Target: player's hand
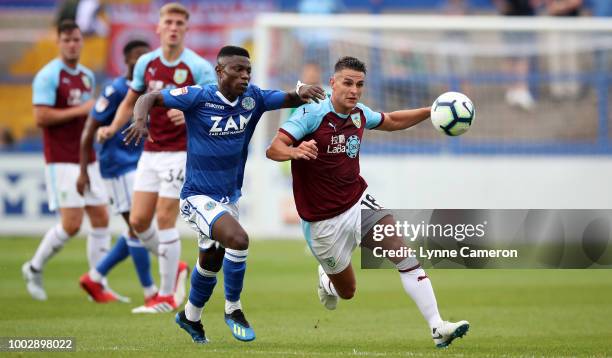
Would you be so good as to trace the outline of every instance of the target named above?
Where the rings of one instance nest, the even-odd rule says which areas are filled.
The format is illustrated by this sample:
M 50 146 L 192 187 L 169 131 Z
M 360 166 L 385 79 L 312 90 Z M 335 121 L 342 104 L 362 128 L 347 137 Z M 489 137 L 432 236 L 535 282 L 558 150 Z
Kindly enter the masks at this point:
M 325 91 L 319 86 L 305 84 L 300 86 L 298 94 L 301 100 L 308 103 L 312 101 L 319 103 L 319 100 L 324 100 L 326 97 Z
M 111 127 L 112 126 L 102 126 L 100 127 L 99 127 L 96 133 L 96 138 L 97 142 L 102 143 L 109 139 L 115 135 L 115 133 Z
M 175 109 L 170 109 L 166 113 L 171 122 L 176 126 L 177 126 L 181 125 L 185 123 L 185 118 L 183 112 L 179 110 Z
M 305 160 L 316 159 L 318 154 L 318 149 L 316 145 L 316 142 L 313 138 L 312 140 L 303 142 L 297 147 L 293 148 L 291 155 L 291 159 L 294 160 L 304 159 Z
M 144 138 L 148 138 L 149 141 L 153 142 L 153 138 L 149 137 L 149 133 L 145 120 L 135 121 L 126 129 L 122 133 L 124 136 L 124 144 L 127 145 L 131 144 L 133 142 L 135 146 L 138 146 Z
M 85 191 L 89 188 L 90 182 L 88 174 L 85 172 L 81 172 L 77 180 L 76 184 L 78 193 L 82 196 L 84 196 Z

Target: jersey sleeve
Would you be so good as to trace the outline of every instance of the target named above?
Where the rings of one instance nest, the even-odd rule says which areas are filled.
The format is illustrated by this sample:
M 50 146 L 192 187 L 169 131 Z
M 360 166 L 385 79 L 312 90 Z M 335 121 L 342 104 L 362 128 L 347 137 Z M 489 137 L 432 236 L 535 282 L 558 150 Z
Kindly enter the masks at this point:
M 195 83 L 199 85 L 203 85 L 216 84 L 217 80 L 215 71 L 212 65 L 207 60 L 203 59 L 202 60 L 194 79 Z
M 161 91 L 165 107 L 172 108 L 180 110 L 184 112 L 191 110 L 199 101 L 200 95 L 203 90 L 201 86 L 195 85 L 197 86 L 190 86 L 172 89 L 165 89 Z
M 85 69 L 84 72 L 87 77 L 89 77 L 90 81 L 90 87 L 92 90 L 92 92 L 88 92 L 84 94 L 83 99 L 85 101 L 90 100 L 93 96 L 93 91 L 96 87 L 96 79 L 94 74 L 93 71 L 89 70 L 90 69 Z
M 39 105 L 54 106 L 56 102 L 56 94 L 59 74 L 54 74 L 51 70 L 50 72 L 44 69 L 35 76 L 32 87 L 33 94 L 32 99 L 32 103 L 35 105 Z
M 114 88 L 113 84 L 109 84 L 105 86 L 101 94 L 96 101 L 96 102 L 90 113 L 92 117 L 97 121 L 101 122 L 105 122 L 109 120 L 112 120 L 123 98 L 120 95 L 118 90 Z
M 130 88 L 136 92 L 141 93 L 145 91 L 145 84 L 144 79 L 146 68 L 149 62 L 150 58 L 147 53 L 144 55 L 140 56 L 134 68 L 133 73 L 132 80 L 130 84 Z
M 366 119 L 366 121 L 365 128 L 369 129 L 373 129 L 381 125 L 384 120 L 384 117 L 383 113 L 379 112 L 372 111 L 370 108 L 360 103 L 359 102 L 358 106 L 363 112 Z
M 296 110 L 279 129 L 279 132 L 286 134 L 296 143 L 309 134 L 314 132 L 319 125 L 322 119 L 321 115 L 317 115 L 315 111 L 310 109 L 310 105 L 306 104 L 296 109 Z

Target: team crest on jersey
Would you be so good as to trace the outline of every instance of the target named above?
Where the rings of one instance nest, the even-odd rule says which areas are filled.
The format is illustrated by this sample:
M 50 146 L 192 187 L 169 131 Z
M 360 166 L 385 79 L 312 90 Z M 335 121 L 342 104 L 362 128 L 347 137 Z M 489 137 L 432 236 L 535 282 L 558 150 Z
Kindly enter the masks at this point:
M 360 113 L 354 113 L 356 114 L 351 114 L 351 116 L 350 116 L 353 123 L 357 128 L 360 128 L 361 126 L 361 117 Z
M 173 96 L 178 96 L 183 95 L 188 93 L 188 87 L 182 87 L 180 88 L 176 88 L 169 91 L 169 93 Z
M 209 211 L 214 209 L 216 207 L 216 203 L 214 201 L 210 201 L 205 204 L 205 210 Z
M 186 69 L 176 69 L 174 73 L 173 79 L 176 84 L 180 84 L 179 85 L 183 83 L 187 80 L 188 72 Z
M 242 107 L 246 110 L 252 110 L 255 106 L 255 100 L 251 97 L 244 97 L 241 102 Z
M 82 82 L 83 84 L 86 89 L 90 89 L 91 87 L 91 82 L 89 78 L 85 75 L 83 75 L 81 76 Z

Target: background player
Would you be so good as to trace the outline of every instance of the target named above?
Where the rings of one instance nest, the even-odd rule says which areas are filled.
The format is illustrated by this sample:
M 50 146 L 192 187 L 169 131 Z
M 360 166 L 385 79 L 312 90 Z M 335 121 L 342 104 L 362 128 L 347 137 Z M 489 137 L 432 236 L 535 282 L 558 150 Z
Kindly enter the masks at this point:
M 123 142 L 123 135 L 117 134 L 97 148 L 97 155 L 100 165 L 100 171 L 110 197 L 112 209 L 115 214 L 121 214 L 128 226 L 128 230 L 118 239 L 115 245 L 96 267 L 92 268 L 80 278 L 81 286 L 95 302 L 105 303 L 117 300 L 117 296 L 104 287 L 104 278 L 113 267 L 131 255 L 141 284 L 144 290 L 145 302 L 153 298 L 157 291 L 150 273 L 150 261 L 149 254 L 129 227 L 129 215 L 134 177 L 138 160 L 142 152 L 142 146 L 126 146 Z M 81 138 L 80 155 L 80 173 L 77 183 L 77 190 L 83 196 L 90 185 L 86 159 L 90 156 L 96 130 L 102 125 L 110 124 L 120 103 L 127 94 L 135 65 L 140 56 L 151 50 L 149 44 L 140 40 L 129 41 L 124 47 L 123 52 L 127 70 L 125 75 L 116 78 L 110 83 L 105 86 L 88 118 Z
M 356 282 L 351 262 L 351 254 L 360 242 L 362 246 L 373 249 L 376 245 L 372 239 L 372 227 L 377 223 L 394 225 L 394 220 L 389 211 L 385 211 L 366 190 L 367 184 L 359 174 L 359 149 L 365 128 L 387 131 L 406 129 L 428 118 L 430 113 L 430 107 L 386 113 L 375 112 L 359 102 L 365 83 L 366 68 L 364 63 L 353 57 L 343 57 L 335 65 L 334 74 L 330 80 L 333 95 L 318 104 L 308 104 L 300 108 L 280 129 L 266 153 L 268 158 L 278 161 L 292 160 L 293 190 L 298 212 L 303 220 L 302 229 L 313 254 L 319 262 L 319 298 L 326 308 L 335 309 L 338 298 L 351 299 L 356 291 Z M 443 321 L 439 315 L 436 299 L 429 279 L 417 260 L 410 258 L 392 260 L 400 273 L 400 277 L 405 290 L 413 299 L 430 326 L 435 344 L 439 347 L 446 347 L 456 338 L 464 335 L 470 327 L 466 320 L 455 323 Z M 382 242 L 383 249 L 397 249 L 406 245 L 399 236 L 386 237 Z M 361 209 L 376 209 L 361 212 Z
M 139 161 L 134 182 L 134 193 L 130 217 L 130 225 L 144 245 L 159 256 L 160 284 L 158 295 L 137 312 L 166 312 L 174 310 L 178 305 L 173 296 L 176 286 L 177 269 L 179 279 L 187 276 L 187 266 L 183 263 L 179 266 L 181 247 L 178 231 L 175 227 L 179 208 L 179 196 L 185 173 L 186 147 L 186 137 L 183 113 L 179 111 L 158 108 L 151 111 L 151 133 L 155 141 L 145 142 L 143 153 Z M 208 62 L 183 45 L 188 25 L 189 13 L 185 7 L 177 3 L 168 3 L 161 8 L 157 31 L 160 36 L 161 47 L 141 57 L 136 64 L 133 81 L 126 97 L 120 105 L 112 125 L 99 129 L 99 140 L 103 141 L 113 136 L 129 121 L 136 100 L 144 92 L 158 91 L 164 88 L 172 88 L 197 84 L 215 83 L 216 79 L 213 68 Z M 156 214 L 158 231 L 151 223 Z
M 138 100 L 134 113 L 135 123 L 126 136 L 127 141 L 134 140 L 137 144 L 142 137 L 148 135 L 146 123 L 147 114 L 154 106 L 179 109 L 185 112 L 187 126 L 188 142 L 186 180 L 181 192 L 181 215 L 199 235 L 199 259 L 192 274 L 189 298 L 184 310 L 175 315 L 177 324 L 191 335 L 195 343 L 207 343 L 201 320 L 202 309 L 210 297 L 216 283 L 216 273 L 223 267 L 225 291 L 225 320 L 235 338 L 244 341 L 255 340 L 255 333 L 244 316 L 240 299 L 246 267 L 248 252 L 248 236 L 238 221 L 238 201 L 240 197 L 249 142 L 260 118 L 264 112 L 281 108 L 293 107 L 312 99 L 316 100 L 325 98 L 324 91 L 318 87 L 298 84 L 297 91 L 290 93 L 273 90 L 264 90 L 249 84 L 251 71 L 249 54 L 243 47 L 227 46 L 221 49 L 217 57 L 216 71 L 219 85 L 185 87 L 147 94 Z M 152 140 L 157 140 L 151 130 Z
M 107 196 L 93 152 L 86 160 L 87 171 L 90 178 L 89 188 L 82 197 L 76 190 L 76 183 L 79 173 L 79 141 L 87 115 L 93 104 L 92 97 L 95 81 L 93 73 L 79 63 L 83 40 L 80 29 L 73 21 L 65 20 L 59 24 L 57 31 L 58 36 L 59 58 L 53 60 L 39 71 L 33 80 L 33 95 L 34 115 L 38 126 L 43 128 L 46 185 L 50 211 L 59 210 L 61 222 L 48 230 L 31 260 L 22 265 L 22 273 L 27 285 L 28 291 L 33 298 L 46 301 L 47 296 L 42 283 L 42 273 L 45 263 L 59 251 L 71 237 L 77 234 L 81 227 L 84 211 L 88 215 L 92 228 L 87 237 L 87 255 L 90 268 L 94 267 L 109 249 L 111 238 L 108 229 Z

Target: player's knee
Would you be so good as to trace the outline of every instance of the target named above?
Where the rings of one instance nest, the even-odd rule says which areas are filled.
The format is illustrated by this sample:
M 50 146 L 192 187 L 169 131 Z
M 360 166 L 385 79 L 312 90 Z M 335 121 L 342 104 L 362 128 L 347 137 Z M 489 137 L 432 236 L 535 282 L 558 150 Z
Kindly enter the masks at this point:
M 135 232 L 140 233 L 145 231 L 149 228 L 150 224 L 144 217 L 140 217 L 136 215 L 131 215 L 129 219 L 129 222 L 130 226 Z
M 355 294 L 356 290 L 356 284 L 354 284 L 349 286 L 345 287 L 344 286 L 342 290 L 337 290 L 338 294 L 341 298 L 345 300 L 349 300 L 353 298 Z
M 76 220 L 70 220 L 72 221 L 67 221 L 62 224 L 62 226 L 67 235 L 71 237 L 77 235 L 80 230 L 81 222 Z
M 226 247 L 235 250 L 247 250 L 249 245 L 249 239 L 247 234 L 243 231 L 239 231 L 229 235 L 227 242 L 228 243 Z
M 200 252 L 198 263 L 202 269 L 213 272 L 219 272 L 221 269 L 223 263 L 224 251 L 223 249 L 212 249 L 205 252 Z

